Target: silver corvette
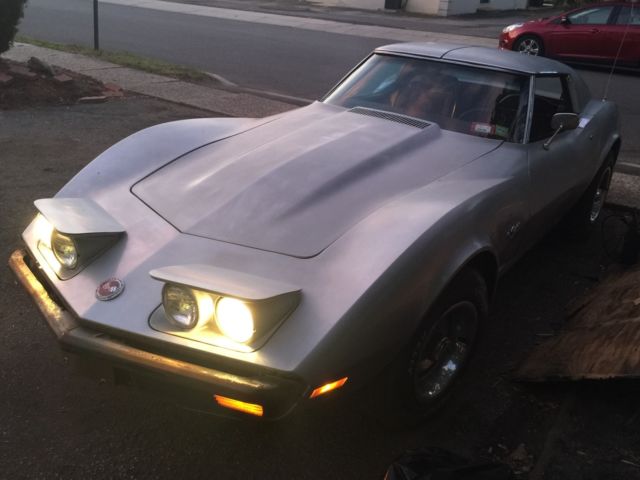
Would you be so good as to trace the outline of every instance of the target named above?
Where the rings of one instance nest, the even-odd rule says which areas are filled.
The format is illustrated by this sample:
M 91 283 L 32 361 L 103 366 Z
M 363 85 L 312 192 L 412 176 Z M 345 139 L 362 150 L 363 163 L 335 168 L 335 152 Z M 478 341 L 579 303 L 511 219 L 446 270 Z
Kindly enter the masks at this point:
M 375 50 L 320 102 L 266 119 L 196 119 L 163 124 L 141 131 L 111 147 L 78 173 L 54 198 L 35 201 L 39 213 L 23 234 L 25 247 L 11 255 L 10 266 L 35 301 L 64 349 L 77 354 L 82 364 L 99 366 L 116 380 L 179 398 L 204 410 L 238 416 L 280 418 L 294 409 L 371 384 L 384 407 L 419 419 L 444 402 L 467 365 L 499 276 L 562 217 L 577 231 L 586 232 L 598 220 L 620 146 L 617 109 L 612 103 L 594 99 L 574 70 L 556 61 L 477 47 L 420 43 L 390 45 Z

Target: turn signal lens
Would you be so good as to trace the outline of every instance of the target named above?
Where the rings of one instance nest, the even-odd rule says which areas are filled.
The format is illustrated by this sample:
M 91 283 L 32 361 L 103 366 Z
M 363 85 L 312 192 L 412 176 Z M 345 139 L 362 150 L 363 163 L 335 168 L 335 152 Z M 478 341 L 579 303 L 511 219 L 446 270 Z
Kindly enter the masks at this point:
M 51 236 L 51 248 L 55 257 L 64 268 L 73 269 L 77 266 L 78 260 L 78 255 L 75 243 L 71 237 L 62 234 L 55 230 L 54 230 Z
M 237 299 L 228 297 L 224 297 L 219 299 L 216 305 L 216 321 L 219 328 L 222 333 L 233 341 L 240 343 L 244 343 L 251 339 L 254 333 L 254 322 L 253 315 L 249 307 L 243 302 Z
M 257 404 L 248 403 L 226 397 L 218 395 L 214 395 L 215 400 L 219 405 L 223 407 L 228 408 L 246 413 L 257 416 L 263 416 L 263 408 L 261 405 Z
M 337 389 L 343 386 L 347 381 L 349 377 L 345 377 L 341 379 L 330 383 L 329 383 L 317 388 L 311 393 L 310 398 L 314 398 L 329 392 Z

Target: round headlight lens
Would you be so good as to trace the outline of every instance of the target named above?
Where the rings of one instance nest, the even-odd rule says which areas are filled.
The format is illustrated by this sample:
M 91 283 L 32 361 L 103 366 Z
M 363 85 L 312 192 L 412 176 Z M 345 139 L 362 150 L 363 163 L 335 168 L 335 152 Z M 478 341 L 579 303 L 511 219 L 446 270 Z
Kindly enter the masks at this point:
M 197 299 L 191 290 L 182 286 L 166 284 L 163 289 L 163 305 L 167 319 L 180 328 L 187 330 L 192 329 L 198 324 L 199 312 Z
M 62 234 L 57 231 L 53 231 L 51 238 L 51 248 L 56 258 L 61 265 L 66 268 L 71 269 L 76 268 L 78 259 L 77 249 L 74 241 L 68 236 Z
M 227 297 L 223 297 L 216 303 L 216 322 L 221 332 L 230 339 L 236 342 L 243 343 L 249 340 L 253 336 L 254 330 L 254 322 L 253 315 L 249 307 L 243 302 L 237 299 Z

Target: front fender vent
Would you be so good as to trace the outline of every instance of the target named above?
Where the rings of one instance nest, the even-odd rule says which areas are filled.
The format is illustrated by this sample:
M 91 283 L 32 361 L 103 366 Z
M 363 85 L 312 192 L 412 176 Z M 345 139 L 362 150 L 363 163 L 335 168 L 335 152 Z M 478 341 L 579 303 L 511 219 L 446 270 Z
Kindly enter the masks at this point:
M 368 116 L 380 118 L 411 126 L 416 128 L 423 129 L 429 126 L 429 122 L 409 116 L 385 111 L 362 107 L 356 107 L 349 110 L 349 112 Z

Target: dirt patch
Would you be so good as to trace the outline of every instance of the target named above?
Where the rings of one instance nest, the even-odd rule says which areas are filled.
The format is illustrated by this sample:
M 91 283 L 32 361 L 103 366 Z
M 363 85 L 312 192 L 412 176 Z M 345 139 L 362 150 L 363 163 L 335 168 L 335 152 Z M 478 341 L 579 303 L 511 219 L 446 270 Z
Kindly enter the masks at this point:
M 32 107 L 64 105 L 68 105 L 87 102 L 92 103 L 105 101 L 110 98 L 119 97 L 124 94 L 119 87 L 114 85 L 105 85 L 98 81 L 80 74 L 49 65 L 36 59 L 25 64 L 7 60 L 0 59 L 0 110 L 13 110 Z

